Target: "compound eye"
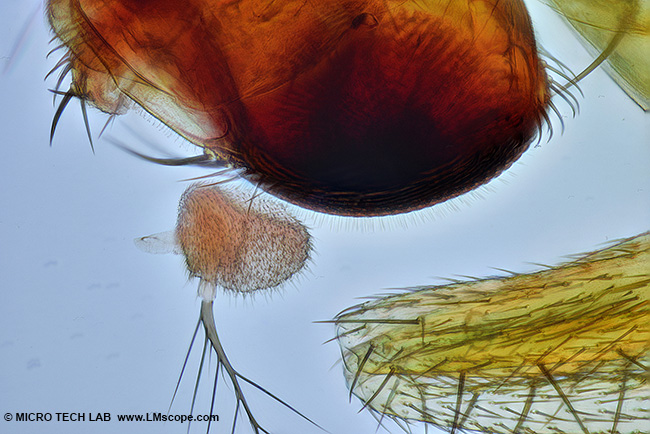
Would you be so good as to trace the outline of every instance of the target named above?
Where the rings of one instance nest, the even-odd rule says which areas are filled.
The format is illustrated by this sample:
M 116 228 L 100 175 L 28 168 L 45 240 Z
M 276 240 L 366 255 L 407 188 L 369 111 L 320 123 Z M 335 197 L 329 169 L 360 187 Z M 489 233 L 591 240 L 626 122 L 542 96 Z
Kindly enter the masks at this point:
M 274 195 L 305 208 L 336 215 L 371 216 L 397 214 L 428 207 L 467 192 L 497 176 L 525 151 L 544 120 L 549 98 L 548 79 L 538 57 L 533 30 L 524 3 L 519 0 L 504 2 L 414 2 L 356 1 L 212 2 L 163 0 L 154 2 L 112 1 L 99 2 L 51 0 L 48 4 L 49 19 L 56 33 L 68 48 L 75 94 L 102 110 L 116 114 L 137 104 L 184 138 L 217 156 L 230 166 L 242 169 L 243 176 Z

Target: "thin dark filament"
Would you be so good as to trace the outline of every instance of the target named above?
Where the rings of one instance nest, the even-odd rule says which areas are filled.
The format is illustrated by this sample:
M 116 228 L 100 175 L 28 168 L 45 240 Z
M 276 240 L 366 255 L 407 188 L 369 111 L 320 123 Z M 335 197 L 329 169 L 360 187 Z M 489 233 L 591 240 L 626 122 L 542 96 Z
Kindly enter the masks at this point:
M 66 96 L 64 95 L 70 92 L 72 93 L 72 96 L 77 96 L 77 94 L 71 89 L 70 89 L 65 92 L 61 90 L 55 89 L 47 89 L 51 92 L 56 96 L 56 95 L 61 96 Z
M 243 407 L 248 417 L 250 423 L 255 433 L 263 432 L 269 434 L 257 421 L 249 407 L 238 381 L 238 374 L 234 369 L 228 359 L 217 335 L 212 310 L 213 302 L 203 300 L 201 308 L 201 317 L 206 335 L 206 339 L 209 339 L 213 348 L 217 354 L 219 360 L 228 374 L 234 389 L 237 401 L 237 405 L 235 413 L 235 418 L 233 424 L 233 433 L 236 423 L 240 402 Z
M 624 400 L 626 388 L 627 376 L 627 369 L 620 387 L 619 397 L 618 401 L 615 415 L 611 432 L 612 434 L 616 434 L 616 429 L 619 422 Z
M 400 428 L 406 433 L 408 434 L 412 434 L 412 432 L 410 428 L 410 424 L 409 426 L 407 421 L 406 423 L 405 421 L 405 425 L 403 425 L 403 421 L 400 418 L 396 417 L 392 417 L 391 420 Z
M 94 145 L 93 143 L 92 136 L 88 119 L 86 104 L 84 99 L 79 99 L 81 107 L 82 115 L 84 121 L 85 127 L 91 148 L 91 149 L 94 155 L 95 153 Z
M 549 65 L 546 61 L 544 67 L 544 68 L 552 72 L 558 76 L 566 80 L 567 81 L 572 81 L 574 77 L 568 76 L 570 75 L 566 73 L 562 70 L 551 65 Z
M 214 382 L 213 386 L 212 397 L 209 416 L 210 416 L 209 420 L 207 425 L 206 434 L 209 434 L 213 413 L 214 415 L 214 409 L 216 394 L 219 375 L 219 370 L 221 366 L 219 359 L 217 362 Z
M 535 134 L 537 138 L 535 145 L 536 148 L 539 147 L 542 139 L 543 133 L 542 126 L 542 122 L 539 118 L 535 127 L 536 132 Z
M 422 409 L 418 408 L 413 404 L 409 402 L 405 404 L 405 405 L 410 408 L 417 412 L 421 417 L 426 418 L 422 421 L 429 423 L 429 422 L 433 423 L 434 419 L 432 415 L 428 413 L 426 408 Z M 424 406 L 424 401 L 422 401 L 423 398 L 420 399 Z
M 167 152 L 167 149 L 159 143 L 153 140 L 143 132 L 143 130 L 136 127 L 127 123 L 122 126 L 132 135 L 136 138 L 138 142 L 141 142 L 145 144 L 153 150 L 159 152 Z M 168 157 L 172 154 L 167 153 Z
M 197 374 L 197 377 L 194 389 L 193 394 L 190 411 L 190 415 L 192 415 L 200 382 L 200 380 L 205 360 L 205 356 L 208 351 L 208 337 L 206 336 L 204 340 L 202 355 L 200 363 Z M 191 423 L 191 421 L 188 421 L 188 426 L 187 433 L 189 434 Z
M 548 106 L 556 115 L 557 116 L 561 126 L 561 132 L 563 135 L 565 128 L 564 119 L 563 121 L 561 114 L 553 102 L 549 102 Z
M 53 68 L 48 72 L 44 78 L 44 81 L 48 79 L 50 75 L 63 66 L 70 62 L 70 57 L 69 53 L 64 54 L 61 58 Z
M 52 122 L 50 134 L 50 146 L 52 146 L 53 139 L 56 129 L 58 123 L 64 110 L 70 101 L 75 95 L 70 89 L 69 91 L 64 94 L 63 98 L 56 111 Z
M 150 162 L 162 165 L 171 166 L 182 166 L 195 165 L 204 166 L 208 162 L 214 165 L 218 165 L 218 162 L 214 160 L 210 155 L 205 154 L 184 158 L 157 158 L 148 156 L 140 153 L 130 148 L 117 140 L 110 138 L 109 141 L 119 148 L 128 153 L 135 156 Z
M 66 76 L 71 72 L 73 68 L 71 63 L 68 63 L 61 72 L 58 79 L 56 84 L 54 90 L 57 91 L 59 90 Z M 53 97 L 53 106 L 56 105 L 56 97 L 57 93 L 56 91 Z
M 424 394 L 424 388 L 422 385 L 418 385 L 413 377 L 409 376 L 410 381 L 416 388 L 418 392 L 420 403 L 422 405 L 422 409 L 417 408 L 414 404 L 408 403 L 407 405 L 419 413 L 423 416 L 424 426 L 424 430 L 425 434 L 428 434 L 428 429 L 429 425 L 433 420 L 432 416 L 428 413 L 427 404 L 427 400 Z
M 261 181 L 259 181 L 256 185 L 252 196 L 251 197 L 248 201 L 248 203 L 247 214 L 251 214 L 250 213 L 254 199 L 255 199 L 264 193 L 261 191 L 258 193 L 259 186 L 260 188 Z
M 551 84 L 551 88 L 555 93 L 556 95 L 563 99 L 572 110 L 572 116 L 575 118 L 579 110 L 579 103 L 575 97 L 571 92 L 567 90 L 568 91 L 561 92 L 557 86 Z
M 223 180 L 207 184 L 199 186 L 203 188 L 205 187 L 209 187 L 217 185 L 219 185 L 231 182 L 240 178 L 240 176 L 239 175 L 235 175 L 237 176 L 230 177 Z
M 116 114 L 111 114 L 108 118 L 106 122 L 100 132 L 98 136 L 100 139 L 104 132 L 107 128 L 114 120 L 116 116 Z
M 48 59 L 52 54 L 61 49 L 65 47 L 66 47 L 66 45 L 62 43 L 58 45 L 50 50 L 46 55 L 46 59 Z M 57 36 L 50 40 L 50 43 L 54 42 L 54 40 L 58 38 L 58 36 Z
M 203 179 L 215 177 L 220 176 L 234 169 L 230 168 L 226 168 L 221 170 L 220 170 L 209 174 L 196 177 L 183 179 L 179 180 L 179 182 L 184 182 L 195 181 Z
M 330 320 L 314 321 L 314 323 L 335 323 L 339 324 L 354 323 L 369 324 L 373 323 L 384 324 L 407 324 L 418 325 L 422 322 L 418 319 L 370 319 L 348 320 L 342 320 Z
M 341 338 L 342 337 L 352 334 L 364 329 L 365 325 L 358 327 L 344 332 L 339 334 L 338 335 L 323 342 L 323 345 L 334 341 Z
M 384 415 L 378 416 L 377 413 L 380 413 L 371 408 L 370 415 L 374 418 L 377 423 L 378 424 L 376 430 L 375 428 L 375 433 L 377 433 L 380 427 L 383 427 L 387 432 L 388 430 L 382 422 L 383 418 Z
M 409 406 L 419 412 L 425 417 L 424 421 L 430 422 L 434 420 L 428 412 L 427 403 L 427 399 L 424 394 L 424 387 L 420 384 L 416 383 L 415 380 L 411 376 L 410 380 L 412 384 L 414 384 L 419 394 L 420 402 L 422 406 L 421 410 L 416 407 L 413 404 L 409 403 Z M 428 423 L 425 426 L 425 434 L 427 431 Z
M 71 90 L 67 91 L 66 92 L 55 89 L 47 89 L 52 93 L 56 95 L 54 96 L 64 96 L 69 92 L 71 92 Z M 73 96 L 77 96 L 73 91 Z
M 634 331 L 638 328 L 636 324 L 612 342 L 607 345 L 607 346 L 596 353 L 596 358 L 595 356 L 594 361 L 597 360 L 610 351 L 616 344 L 622 340 L 628 335 Z
M 607 46 L 600 54 L 597 58 L 572 80 L 560 87 L 560 91 L 564 92 L 569 88 L 577 85 L 577 83 L 583 79 L 602 64 L 614 51 L 626 33 L 624 27 L 616 32 L 613 38 L 612 38 Z
M 542 118 L 543 117 L 548 129 L 549 137 L 548 136 L 548 141 L 550 141 L 553 136 L 553 131 L 551 121 L 546 111 L 542 111 L 541 114 Z M 541 138 L 541 133 L 540 136 Z
M 428 369 L 419 375 L 414 378 L 416 379 L 429 376 L 430 373 L 433 372 L 439 367 L 447 362 L 447 358 L 445 356 L 445 358 Z
M 521 274 L 507 269 L 496 267 L 489 267 L 492 269 L 503 272 L 504 273 L 509 274 L 512 276 L 518 276 Z
M 241 401 L 237 400 L 236 406 L 233 419 L 233 423 L 232 427 L 231 434 L 234 434 L 235 432 L 236 425 L 237 419 L 239 412 L 240 402 Z
M 585 434 L 589 434 L 589 432 L 582 422 L 576 411 L 566 395 L 559 385 L 544 365 L 540 363 L 537 365 L 540 370 L 547 379 L 551 384 L 571 413 L 574 417 L 581 429 Z
M 407 434 L 412 434 L 410 427 L 406 421 L 406 425 L 403 425 L 404 421 L 398 417 L 390 415 L 391 421 Z M 378 422 L 378 426 L 375 432 L 377 432 L 380 426 L 384 428 L 387 432 L 389 431 L 382 423 L 381 417 L 377 416 L 378 411 L 371 408 L 369 410 L 373 418 Z
M 571 75 L 571 76 L 575 77 L 575 75 L 571 68 L 565 63 L 560 60 L 551 54 L 541 46 L 538 49 L 539 53 L 545 57 L 545 61 L 548 60 L 552 60 L 554 64 L 555 64 L 564 72 Z M 580 90 L 578 89 L 583 97 L 584 96 Z M 546 66 L 548 66 L 548 62 L 546 62 Z
M 519 434 L 519 431 L 525 422 L 532 406 L 533 401 L 535 396 L 535 392 L 536 388 L 533 382 L 530 387 L 530 391 L 516 425 L 513 430 L 513 434 Z
M 350 403 L 351 401 L 352 394 L 357 382 L 365 364 L 369 358 L 374 349 L 373 345 L 370 345 L 367 351 L 358 367 L 352 382 L 349 389 L 349 399 Z
M 501 382 L 492 393 L 496 394 L 502 386 L 503 387 L 509 381 L 522 369 L 523 365 L 521 365 L 516 368 L 502 381 Z
M 616 352 L 631 362 L 645 371 L 650 371 L 650 369 L 639 362 L 634 358 L 630 356 L 625 353 L 619 348 Z
M 174 393 L 169 409 L 171 408 L 187 364 L 200 324 L 203 323 L 206 335 L 192 400 L 190 414 L 192 414 L 194 407 L 207 350 L 207 342 L 209 341 L 218 358 L 213 388 L 210 415 L 213 415 L 218 381 L 219 368 L 225 369 L 235 390 L 237 404 L 233 421 L 233 433 L 236 426 L 240 405 L 244 408 L 254 432 L 258 434 L 261 432 L 269 434 L 257 421 L 249 407 L 239 383 L 238 378 L 253 386 L 318 428 L 324 429 L 305 416 L 287 403 L 257 384 L 237 372 L 230 363 L 220 342 L 217 334 L 212 311 L 212 301 L 202 301 L 201 315 L 193 334 Z M 209 432 L 211 419 L 206 430 Z M 190 428 L 188 423 L 188 433 Z
M 174 401 L 174 400 L 179 388 L 183 374 L 187 365 L 188 360 L 199 329 L 201 322 L 200 318 L 195 328 L 188 350 L 185 358 L 183 364 L 176 386 L 171 400 L 167 414 L 168 416 Z
M 468 419 L 478 400 L 480 396 L 480 393 L 473 393 L 472 397 L 469 403 L 458 424 L 459 429 L 463 428 L 462 427 Z
M 459 416 L 461 412 L 462 399 L 462 395 L 464 390 L 465 378 L 465 372 L 460 372 L 457 393 L 456 402 L 456 406 L 454 414 L 454 417 L 452 425 L 451 434 L 454 434 L 458 426 L 458 422 Z
M 550 354 L 558 349 L 575 337 L 573 335 L 569 335 L 561 342 L 553 347 L 547 349 L 543 354 L 539 356 L 536 362 L 537 365 L 541 364 L 544 359 Z
M 554 365 L 550 368 L 549 372 L 553 372 L 557 369 L 558 369 L 562 366 L 569 363 L 585 351 L 587 351 L 586 350 L 585 346 L 577 351 L 567 359 L 561 359 Z
M 602 64 L 615 50 L 620 42 L 630 29 L 639 13 L 639 2 L 634 2 L 633 5 L 635 9 L 634 13 L 629 15 L 623 15 L 620 20 L 619 27 L 610 41 L 596 59 L 572 80 L 560 88 L 562 91 L 566 91 L 566 89 L 577 84 L 581 80 Z M 566 18 L 570 21 L 570 16 Z
M 251 380 L 236 372 L 237 377 L 253 386 L 287 408 L 313 425 L 323 430 L 325 430 L 321 426 L 316 423 L 301 413 L 292 406 L 267 390 Z
M 388 374 L 387 373 L 384 379 L 378 388 L 374 393 L 365 403 L 359 411 L 360 412 L 362 411 L 369 406 L 372 402 L 381 392 L 395 372 L 395 368 L 391 367 Z
M 397 393 L 397 388 L 399 384 L 399 376 L 394 383 L 388 396 L 383 406 L 383 410 L 381 412 L 381 416 L 378 422 L 378 427 L 377 425 L 376 432 L 377 432 L 382 425 L 382 422 L 385 415 Z

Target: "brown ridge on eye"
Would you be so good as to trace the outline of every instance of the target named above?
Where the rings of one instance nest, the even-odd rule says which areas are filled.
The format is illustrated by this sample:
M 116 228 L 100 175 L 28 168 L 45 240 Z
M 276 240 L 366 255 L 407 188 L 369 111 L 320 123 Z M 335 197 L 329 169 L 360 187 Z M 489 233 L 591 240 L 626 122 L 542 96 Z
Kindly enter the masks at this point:
M 101 0 L 50 0 L 48 10 L 52 26 L 71 52 L 75 89 L 100 109 L 114 113 L 123 108 L 126 100 L 134 101 L 185 138 L 243 171 L 244 176 L 273 194 L 302 207 L 338 215 L 365 216 L 396 214 L 428 207 L 478 187 L 509 167 L 527 148 L 543 120 L 549 100 L 548 80 L 539 58 L 530 19 L 522 0 L 419 1 L 341 0 L 269 2 L 265 0 L 212 1 L 208 0 L 169 1 Z

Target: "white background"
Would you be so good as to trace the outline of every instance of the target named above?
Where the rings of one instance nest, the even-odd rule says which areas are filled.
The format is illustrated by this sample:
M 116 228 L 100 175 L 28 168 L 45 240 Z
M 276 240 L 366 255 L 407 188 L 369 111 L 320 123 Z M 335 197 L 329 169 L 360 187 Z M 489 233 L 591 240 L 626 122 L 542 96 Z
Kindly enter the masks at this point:
M 10 56 L 22 29 L 36 5 L 33 1 L 3 0 L 0 17 L 0 68 L 10 67 L 0 78 L 2 151 L 0 164 L 0 412 L 99 412 L 124 413 L 166 412 L 199 311 L 195 282 L 188 283 L 181 256 L 148 255 L 134 248 L 133 238 L 173 228 L 177 202 L 187 185 L 179 179 L 205 174 L 199 170 L 162 167 L 129 156 L 104 139 L 96 140 L 94 156 L 88 144 L 78 103 L 73 100 L 61 119 L 52 148 L 48 146 L 50 123 L 55 111 L 49 91 L 56 80 L 42 81 L 59 56 L 45 60 L 50 36 L 40 12 L 16 56 Z M 491 266 L 523 272 L 537 269 L 530 262 L 555 264 L 568 254 L 590 250 L 604 242 L 646 231 L 650 220 L 650 119 L 600 70 L 579 84 L 585 95 L 575 120 L 563 101 L 556 101 L 566 121 L 564 134 L 555 121 L 553 138 L 528 151 L 510 170 L 481 191 L 415 215 L 363 222 L 299 212 L 312 230 L 317 251 L 309 272 L 280 292 L 244 300 L 221 294 L 214 312 L 223 344 L 237 370 L 297 407 L 333 434 L 374 434 L 378 424 L 355 399 L 349 404 L 336 343 L 322 344 L 334 336 L 334 326 L 312 322 L 330 319 L 339 311 L 385 289 L 440 283 L 436 278 L 460 275 L 485 276 L 499 273 Z M 15 433 L 184 433 L 187 427 L 176 423 L 24 423 L 0 421 L 0 432 Z M 569 30 L 541 4 L 531 1 L 531 14 L 545 48 L 579 72 L 591 60 Z M 200 152 L 151 121 L 134 115 L 118 119 L 107 134 L 145 150 L 145 139 L 180 157 Z M 273 433 L 301 434 L 321 432 L 258 392 L 248 387 L 248 398 L 261 423 Z M 200 349 L 200 339 L 171 413 L 188 413 Z M 222 417 L 211 432 L 230 432 L 233 409 L 232 390 L 221 382 L 217 412 Z M 206 413 L 209 407 L 211 377 L 205 377 L 195 413 Z M 107 117 L 92 109 L 89 121 L 96 137 Z M 251 432 L 244 417 L 239 417 L 238 432 Z M 204 424 L 196 424 L 191 432 L 205 432 Z M 385 426 L 395 433 L 400 430 L 390 422 Z M 422 425 L 414 425 L 414 432 L 424 432 Z

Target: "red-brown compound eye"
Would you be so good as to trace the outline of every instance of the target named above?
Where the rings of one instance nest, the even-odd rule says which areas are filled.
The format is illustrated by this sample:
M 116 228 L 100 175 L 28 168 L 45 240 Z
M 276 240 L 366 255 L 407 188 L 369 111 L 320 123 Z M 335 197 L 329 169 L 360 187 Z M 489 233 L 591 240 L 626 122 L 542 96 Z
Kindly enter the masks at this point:
M 211 151 L 233 165 L 244 169 L 245 176 L 271 193 L 303 207 L 332 214 L 362 216 L 395 214 L 427 207 L 466 192 L 488 181 L 514 162 L 527 147 L 542 121 L 549 97 L 546 75 L 539 61 L 530 20 L 522 0 L 447 1 L 323 0 L 317 2 L 252 0 L 222 1 L 51 0 L 49 9 L 52 26 L 85 69 L 76 68 L 75 83 L 84 83 L 83 95 L 106 95 L 106 88 L 132 99 L 188 140 Z M 101 109 L 112 111 L 106 97 L 91 97 Z M 98 77 L 111 82 L 100 88 Z

